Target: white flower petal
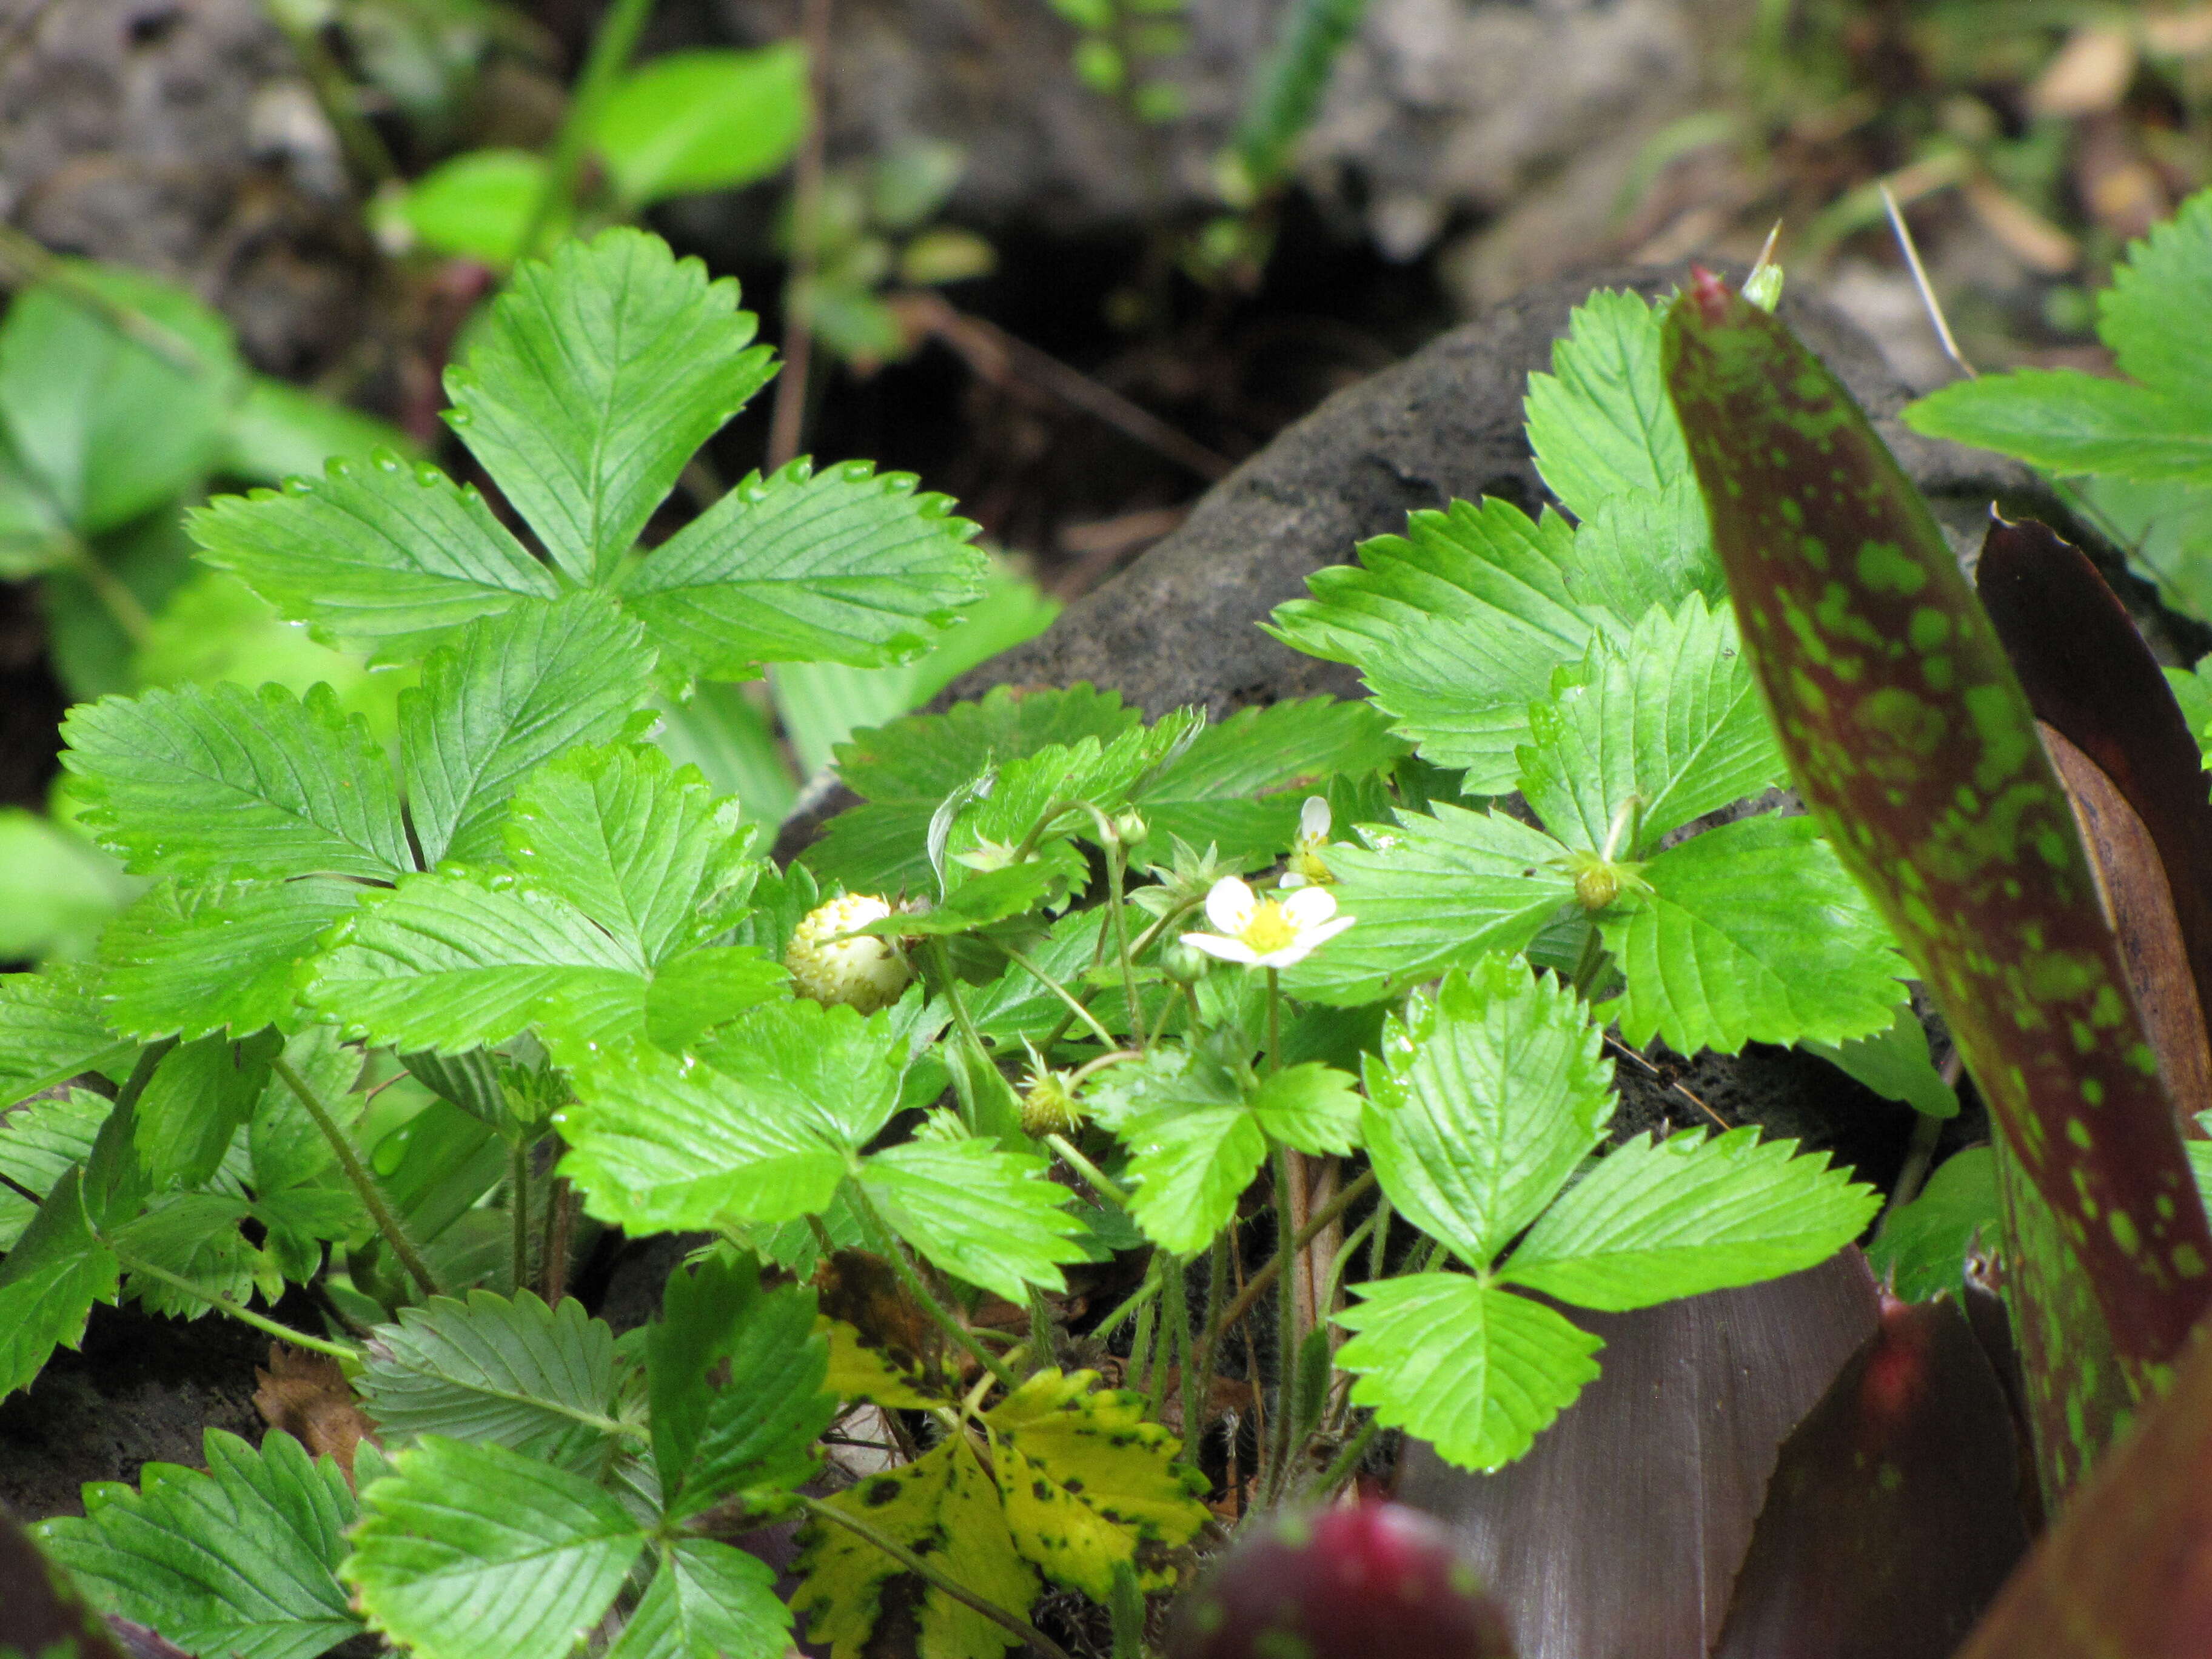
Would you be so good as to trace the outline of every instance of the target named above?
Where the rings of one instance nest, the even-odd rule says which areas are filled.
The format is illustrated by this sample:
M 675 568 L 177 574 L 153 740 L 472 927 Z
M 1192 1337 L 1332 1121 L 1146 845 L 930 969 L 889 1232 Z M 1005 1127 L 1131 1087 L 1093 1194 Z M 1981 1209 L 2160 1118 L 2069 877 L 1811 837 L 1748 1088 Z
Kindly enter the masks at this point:
M 1300 835 L 1309 841 L 1320 841 L 1328 835 L 1331 827 L 1332 814 L 1326 797 L 1310 796 L 1304 802 L 1300 815 Z
M 1310 884 L 1308 878 L 1293 871 L 1279 878 L 1278 890 L 1287 891 L 1304 887 Z
M 1297 890 L 1281 904 L 1285 919 L 1303 933 L 1307 929 L 1325 923 L 1335 913 L 1336 901 L 1325 887 L 1306 886 Z
M 1358 918 L 1349 915 L 1340 915 L 1304 932 L 1301 937 L 1301 943 L 1310 949 L 1337 935 L 1353 925 Z
M 1232 935 L 1241 933 L 1251 919 L 1256 902 L 1253 891 L 1243 881 L 1233 876 L 1222 878 L 1210 890 L 1205 906 L 1208 920 L 1220 933 Z
M 1264 968 L 1281 969 L 1291 966 L 1302 960 L 1311 952 L 1315 942 L 1309 939 L 1302 938 L 1278 950 L 1255 957 L 1253 965 Z
M 1250 965 L 1260 960 L 1250 947 L 1239 940 L 1205 933 L 1190 933 L 1181 935 L 1181 943 L 1221 960 Z

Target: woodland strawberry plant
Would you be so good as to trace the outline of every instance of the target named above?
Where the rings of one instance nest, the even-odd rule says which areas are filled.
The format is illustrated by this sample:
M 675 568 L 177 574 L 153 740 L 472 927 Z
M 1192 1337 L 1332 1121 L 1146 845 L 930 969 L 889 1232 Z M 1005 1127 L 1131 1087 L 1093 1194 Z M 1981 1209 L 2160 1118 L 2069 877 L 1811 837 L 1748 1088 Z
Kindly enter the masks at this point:
M 731 800 L 658 747 L 664 705 L 782 661 L 889 664 L 928 650 L 980 592 L 986 563 L 948 501 L 859 463 L 750 477 L 685 524 L 665 503 L 688 460 L 774 371 L 733 286 L 621 229 L 520 266 L 448 382 L 453 428 L 511 508 L 389 453 L 206 507 L 191 522 L 199 556 L 321 636 L 418 667 L 387 746 L 324 690 L 176 687 L 80 706 L 64 729 L 82 823 L 149 886 L 84 963 L 0 978 L 0 1390 L 25 1387 L 101 1301 L 236 1319 L 337 1361 L 373 1428 L 347 1473 L 274 1431 L 259 1448 L 211 1432 L 204 1473 L 155 1466 L 40 1534 L 98 1602 L 198 1650 L 307 1659 L 368 1628 L 431 1659 L 782 1655 L 793 1631 L 854 1656 L 893 1618 L 933 1656 L 1061 1651 L 1103 1629 L 1128 1654 L 1243 1509 L 1327 1497 L 1396 1428 L 1474 1469 L 1519 1458 L 1605 1363 L 1576 1310 L 1620 1311 L 1813 1267 L 1862 1234 L 1878 1206 L 1872 1189 L 1753 1130 L 1619 1138 L 1606 1032 L 1690 1050 L 1800 1042 L 1943 1110 L 1888 927 L 1808 818 L 1780 810 L 1785 763 L 1744 653 L 1661 368 L 1659 316 L 1635 295 L 1595 295 L 1529 393 L 1530 436 L 1565 513 L 1462 502 L 1373 543 L 1274 619 L 1284 639 L 1360 667 L 1374 697 L 1152 720 L 1088 686 L 990 697 L 855 734 L 837 764 L 862 800 L 798 862 L 775 868 Z M 655 1322 L 618 1337 L 565 1290 L 592 1233 L 686 1237 Z M 781 1518 L 803 1523 L 794 1590 L 738 1540 Z

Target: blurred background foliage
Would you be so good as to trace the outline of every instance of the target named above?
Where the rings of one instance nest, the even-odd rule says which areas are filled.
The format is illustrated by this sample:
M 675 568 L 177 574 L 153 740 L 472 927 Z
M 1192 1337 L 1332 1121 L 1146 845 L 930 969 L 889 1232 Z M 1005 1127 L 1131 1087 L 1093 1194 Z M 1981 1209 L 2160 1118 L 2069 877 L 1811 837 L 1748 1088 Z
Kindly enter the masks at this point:
M 271 486 L 337 455 L 467 465 L 441 425 L 442 368 L 517 255 L 617 220 L 644 222 L 738 281 L 789 366 L 780 386 L 705 451 L 657 535 L 754 470 L 799 453 L 872 459 L 957 495 L 999 554 L 989 594 L 918 661 L 875 672 L 802 665 L 666 708 L 660 739 L 773 826 L 850 731 L 928 701 L 967 666 L 1030 635 L 1176 526 L 1204 488 L 1325 397 L 1531 280 L 1608 262 L 1752 257 L 1778 220 L 1782 264 L 1863 325 L 1917 390 L 1953 377 L 1884 215 L 1883 187 L 1903 206 L 1966 358 L 1981 368 L 2112 366 L 2094 332 L 2094 296 L 2126 246 L 2212 177 L 2212 4 L 2104 5 L 2022 0 L 3 0 L 0 18 L 0 957 L 16 962 L 84 951 L 129 884 L 75 835 L 54 783 L 54 723 L 67 702 L 178 680 L 330 681 L 375 730 L 388 732 L 403 676 L 312 641 L 190 556 L 184 517 L 210 490 Z M 2188 594 L 2212 591 L 2212 515 L 2119 499 L 2103 505 Z

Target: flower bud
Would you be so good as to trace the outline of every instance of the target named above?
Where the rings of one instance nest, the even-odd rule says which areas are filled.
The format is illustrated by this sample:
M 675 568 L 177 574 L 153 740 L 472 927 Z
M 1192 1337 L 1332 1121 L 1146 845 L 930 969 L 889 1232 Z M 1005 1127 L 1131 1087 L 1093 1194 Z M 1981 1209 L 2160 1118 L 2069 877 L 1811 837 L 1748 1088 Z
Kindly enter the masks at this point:
M 793 933 L 783 958 L 799 994 L 826 1005 L 851 1006 L 866 1015 L 895 1002 L 913 975 L 910 965 L 890 941 L 869 935 L 840 937 L 893 914 L 890 906 L 878 896 L 849 895 L 827 902 L 806 915 Z
M 1061 1073 L 1048 1071 L 1039 1073 L 1023 1097 L 1019 1120 L 1025 1133 L 1038 1139 L 1051 1134 L 1071 1135 L 1083 1124 L 1085 1115 Z
M 1575 878 L 1574 887 L 1577 902 L 1585 911 L 1594 912 L 1607 908 L 1617 899 L 1621 885 L 1619 872 L 1606 864 L 1592 864 L 1580 870 Z
M 1168 978 L 1180 985 L 1190 985 L 1205 977 L 1211 970 L 1214 957 L 1182 943 L 1178 939 L 1163 945 L 1158 956 L 1159 965 Z
M 1150 826 L 1144 817 L 1132 807 L 1115 814 L 1112 822 L 1116 836 L 1124 848 L 1133 848 L 1141 846 L 1150 836 Z

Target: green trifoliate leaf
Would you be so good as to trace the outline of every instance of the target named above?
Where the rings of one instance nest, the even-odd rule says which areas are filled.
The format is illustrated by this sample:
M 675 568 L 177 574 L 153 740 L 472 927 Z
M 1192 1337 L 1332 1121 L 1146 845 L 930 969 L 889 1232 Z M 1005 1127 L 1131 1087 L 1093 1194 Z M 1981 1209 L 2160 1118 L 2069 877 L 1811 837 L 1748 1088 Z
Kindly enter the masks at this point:
M 0 1264 L 0 1400 L 32 1383 L 57 1346 L 76 1348 L 81 1340 L 94 1302 L 116 1300 L 120 1267 L 112 1252 L 94 1239 L 85 1221 L 79 1169 L 71 1168 L 59 1177 Z
M 207 1037 L 174 1048 L 164 1055 L 137 1103 L 136 1141 L 140 1160 L 155 1190 L 204 1183 L 222 1161 L 238 1127 L 246 1121 L 270 1078 L 271 1058 L 283 1045 L 276 1031 L 264 1029 L 235 1042 L 222 1036 Z
M 1884 1097 L 1909 1104 L 1917 1111 L 1934 1118 L 1956 1116 L 1960 1106 L 1953 1086 L 1945 1082 L 1931 1060 L 1927 1033 L 1909 1002 L 1899 1005 L 1889 1026 L 1870 1036 L 1839 1044 L 1811 1041 L 1798 1045 L 1828 1060 L 1848 1075 Z
M 1228 859 L 1276 854 L 1290 846 L 1298 830 L 1298 813 L 1307 795 L 1326 793 L 1327 780 L 1334 775 L 1364 775 L 1391 765 L 1407 751 L 1404 743 L 1391 734 L 1389 720 L 1370 704 L 1318 697 L 1247 708 L 1201 732 L 1184 751 L 1144 786 L 1134 801 L 1159 846 L 1173 835 L 1198 848 L 1214 843 Z
M 999 1492 L 963 1431 L 912 1463 L 866 1480 L 826 1501 L 917 1553 L 971 1592 L 1010 1611 L 1025 1613 L 1039 1590 L 1036 1573 L 1017 1549 Z M 791 1601 L 793 1612 L 806 1616 L 809 1640 L 830 1645 L 832 1659 L 864 1659 L 889 1584 L 905 1575 L 900 1563 L 854 1532 L 818 1519 L 802 1535 L 808 1540 L 799 1565 L 805 1580 Z M 936 1659 L 996 1659 L 1012 1643 L 1004 1628 L 933 1585 L 910 1584 L 917 1607 L 918 1651 Z
M 1439 803 L 1432 818 L 1408 813 L 1395 826 L 1362 826 L 1363 846 L 1333 844 L 1327 852 L 1339 914 L 1357 918 L 1355 925 L 1285 973 L 1285 988 L 1301 1000 L 1348 1006 L 1376 1001 L 1491 952 L 1522 951 L 1575 895 L 1573 875 L 1563 866 L 1566 850 L 1555 840 L 1500 812 L 1477 813 Z
M 1744 1127 L 1708 1140 L 1701 1129 L 1656 1143 L 1647 1136 L 1633 1139 L 1607 1154 L 1536 1222 L 1503 1270 L 1502 1278 L 1582 1306 L 1617 1312 L 1712 1290 L 1754 1283 L 1816 1265 L 1853 1240 L 1881 1206 L 1878 1194 L 1829 1166 L 1826 1155 L 1795 1156 L 1795 1141 L 1762 1142 L 1756 1129 Z
M 1411 514 L 1406 538 L 1381 537 L 1360 544 L 1358 566 L 1326 568 L 1308 580 L 1315 598 L 1278 607 L 1271 630 L 1297 650 L 1358 666 L 1376 704 L 1433 765 L 1468 769 L 1463 787 L 1470 793 L 1501 793 L 1514 787 L 1516 746 L 1528 738 L 1528 706 L 1548 694 L 1554 669 L 1580 658 L 1588 647 L 1592 625 L 1565 580 L 1574 532 L 1556 514 L 1534 523 L 1508 502 L 1489 500 Z
M 1352 1152 L 1358 1143 L 1362 1104 L 1353 1077 L 1320 1062 L 1305 1062 L 1287 1067 L 1263 1079 L 1249 1104 L 1254 1118 L 1272 1140 L 1311 1154 L 1342 1155 Z
M 120 1038 L 106 1024 L 98 999 L 98 978 L 81 967 L 58 967 L 40 972 L 0 975 L 0 1105 L 8 1105 L 88 1071 L 118 1063 L 136 1050 L 137 1044 Z
M 548 606 L 532 606 L 475 622 L 424 662 L 422 684 L 400 694 L 399 719 L 410 817 L 426 863 L 498 857 L 506 805 L 520 780 L 535 767 L 572 745 L 609 741 L 646 705 L 653 658 L 638 628 L 598 596 L 577 592 Z
M 1661 854 L 1640 872 L 1649 891 L 1630 891 L 1597 920 L 1626 982 L 1619 1016 L 1624 1038 L 1639 1047 L 1656 1035 L 1683 1054 L 1705 1048 L 1734 1054 L 1747 1042 L 1848 1041 L 1885 1029 L 1905 994 L 1899 977 L 1908 971 L 1883 924 L 1808 817 L 1759 817 L 1711 830 Z
M 693 768 L 677 769 L 663 752 L 642 744 L 570 750 L 526 778 L 512 805 L 506 831 L 509 855 L 536 883 L 568 901 L 648 963 L 659 965 L 678 951 L 725 930 L 734 921 L 758 866 L 746 857 L 752 841 L 734 799 L 715 799 L 704 778 Z
M 1607 497 L 1578 526 L 1564 575 L 1569 592 L 1586 611 L 1601 607 L 1624 623 L 1638 621 L 1656 605 L 1672 612 L 1688 596 L 1699 593 L 1717 607 L 1727 599 L 1726 582 L 1711 542 L 1710 526 L 1695 480 L 1686 474 L 1656 494 L 1640 490 Z
M 749 677 L 761 663 L 826 660 L 873 666 L 915 655 L 981 591 L 988 561 L 968 544 L 978 527 L 952 514 L 950 497 L 916 491 L 912 474 L 877 474 L 868 462 L 842 462 L 817 475 L 800 459 L 765 478 L 750 476 L 686 527 L 623 573 L 623 603 L 674 656 L 701 674 L 724 678 Z
M 1535 1301 L 1456 1273 L 1431 1273 L 1352 1287 L 1363 1300 L 1332 1317 L 1356 1334 L 1338 1351 L 1337 1364 L 1358 1375 L 1352 1399 L 1374 1408 L 1380 1421 L 1430 1441 L 1442 1457 L 1462 1467 L 1487 1471 L 1515 1460 L 1600 1371 L 1592 1357 L 1603 1342 Z
M 1059 1264 L 1085 1260 L 1084 1221 L 1065 1207 L 1073 1194 L 1048 1179 L 1044 1159 L 1001 1150 L 994 1140 L 974 1139 L 949 1142 L 915 1140 L 870 1156 L 859 1179 L 894 1231 L 940 1269 L 1015 1302 L 1025 1300 L 1029 1285 L 1062 1291 L 1066 1282 Z
M 190 364 L 129 336 L 108 316 L 52 285 L 33 286 L 14 302 L 0 328 L 0 422 L 26 470 L 80 535 L 114 529 L 198 489 L 218 456 L 228 407 L 239 394 L 242 375 L 232 330 L 223 319 L 186 291 L 142 272 L 71 260 L 73 280 L 160 327 Z
M 107 1482 L 88 1486 L 85 1516 L 48 1520 L 37 1528 L 40 1542 L 106 1607 L 196 1652 L 240 1656 L 238 1659 L 312 1659 L 362 1631 L 334 1573 L 347 1548 L 343 1533 L 356 1514 L 354 1495 L 332 1457 L 312 1460 L 289 1433 L 270 1430 L 258 1451 L 234 1435 L 210 1428 L 204 1438 L 205 1473 L 165 1463 L 149 1463 L 142 1472 L 140 1490 Z
M 837 1412 L 837 1399 L 824 1391 L 830 1345 L 816 1330 L 817 1317 L 813 1293 L 793 1285 L 763 1291 L 755 1262 L 709 1260 L 693 1270 L 672 1274 L 665 1292 L 665 1317 L 652 1327 L 647 1342 L 653 1452 L 665 1512 L 672 1519 L 694 1515 L 738 1491 L 757 1505 L 798 1486 L 815 1471 L 808 1449 Z
M 1081 685 L 1017 698 L 1011 688 L 996 687 L 979 702 L 959 704 L 940 714 L 913 716 L 854 733 L 836 751 L 839 775 L 866 803 L 839 815 L 805 857 L 806 865 L 824 881 L 841 880 L 850 891 L 893 893 L 902 887 L 921 892 L 934 885 L 925 845 L 932 818 L 946 799 L 987 771 L 1050 746 L 1093 736 L 1105 743 L 1141 722 L 1140 711 L 1123 706 L 1117 695 Z
M 776 1572 L 757 1555 L 708 1539 L 680 1536 L 657 1545 L 660 1561 L 644 1595 L 605 1659 L 782 1659 L 791 1648 L 792 1613 L 776 1593 Z
M 610 1432 L 614 1364 L 614 1336 L 605 1322 L 586 1317 L 582 1304 L 571 1297 L 552 1309 L 526 1289 L 508 1298 L 479 1288 L 462 1301 L 443 1296 L 401 1311 L 398 1323 L 378 1327 L 370 1340 L 357 1387 L 365 1408 L 390 1443 L 428 1433 L 524 1449 L 539 1447 L 581 1426 Z
M 1967 1256 L 1980 1238 L 1996 1241 L 2000 1225 L 2000 1206 L 1995 1153 L 1991 1146 L 1982 1145 L 1960 1150 L 1938 1166 L 1916 1199 L 1889 1213 L 1867 1253 L 1869 1266 L 1899 1298 L 1908 1301 L 1927 1300 L 1947 1291 L 1955 1297 L 1962 1296 Z M 2200 1188 L 2206 1174 L 2195 1148 L 2212 1152 L 2212 1142 L 2192 1140 L 2183 1143 L 2197 1166 Z
M 354 1548 L 341 1571 L 376 1628 L 402 1644 L 447 1659 L 566 1659 L 610 1606 L 646 1541 L 635 1520 L 609 1494 L 577 1475 L 495 1445 L 475 1445 L 430 1435 L 398 1455 L 393 1473 L 364 1490 Z
M 244 1198 L 217 1192 L 167 1193 L 152 1199 L 143 1212 L 109 1231 L 115 1248 L 132 1262 L 143 1262 L 187 1280 L 198 1294 L 134 1270 L 128 1278 L 125 1292 L 153 1314 L 190 1319 L 212 1312 L 209 1298 L 220 1297 L 240 1303 L 248 1300 L 255 1286 L 258 1255 L 238 1230 L 252 1206 Z
M 897 1107 L 900 1071 L 888 1022 L 797 1000 L 771 1003 L 742 1018 L 710 1044 L 703 1064 L 638 1048 L 613 1054 L 577 1073 L 577 1102 L 555 1115 L 570 1149 L 562 1170 L 584 1190 L 592 1214 L 639 1232 L 697 1228 L 730 1220 L 778 1223 L 825 1211 L 857 1152 Z
M 175 1033 L 188 1041 L 226 1030 L 242 1035 L 274 1024 L 289 1028 L 300 1021 L 295 972 L 326 931 L 353 909 L 364 890 L 350 881 L 311 877 L 290 882 L 161 884 L 112 922 L 100 945 L 106 1015 L 116 1028 L 146 1040 Z
M 99 1128 L 112 1109 L 112 1103 L 88 1090 L 73 1090 L 33 1101 L 0 1116 L 0 1252 L 12 1249 L 42 1200 L 67 1169 L 88 1157 Z
M 1532 742 L 1519 750 L 1522 792 L 1545 825 L 1569 848 L 1594 853 L 1606 848 L 1615 814 L 1634 796 L 1641 804 L 1632 836 L 1616 848 L 1617 858 L 1637 858 L 1656 846 L 1663 833 L 1785 779 L 1787 772 L 1727 606 L 1710 610 L 1702 596 L 1692 596 L 1672 613 L 1655 609 L 1625 639 L 1601 635 L 1552 699 L 1530 709 Z
M 1658 493 L 1690 475 L 1686 444 L 1666 389 L 1661 359 L 1661 319 L 1644 299 L 1635 293 L 1600 290 L 1571 313 L 1569 333 L 1553 345 L 1553 374 L 1531 374 L 1526 400 L 1528 436 L 1546 484 L 1580 519 L 1594 517 L 1609 500 L 1631 493 Z
M 1401 1020 L 1386 1024 L 1381 1055 L 1367 1061 L 1368 1103 L 1362 1119 L 1364 1140 L 1383 1189 L 1401 1212 L 1480 1269 L 1544 1208 L 1602 1133 L 1614 1109 L 1610 1071 L 1602 1056 L 1602 1033 L 1570 988 L 1555 978 L 1536 976 L 1523 961 L 1498 956 L 1448 976 L 1433 994 L 1416 994 Z
M 74 709 L 64 724 L 64 763 L 77 777 L 83 826 L 137 874 L 216 874 L 275 879 L 319 873 L 386 880 L 412 867 L 390 764 L 362 719 L 345 716 L 328 685 L 312 687 L 304 701 L 273 684 L 255 693 L 228 683 L 152 690 L 137 698 L 111 697 Z
M 738 283 L 709 280 L 697 259 L 677 260 L 658 237 L 617 228 L 589 240 L 563 242 L 549 261 L 520 264 L 477 335 L 465 366 L 447 369 L 445 386 L 457 406 L 447 418 L 567 574 L 580 582 L 605 581 L 697 449 L 773 374 L 769 351 L 751 346 L 756 320 L 738 308 Z
M 1130 1211 L 1148 1237 L 1172 1253 L 1187 1255 L 1203 1250 L 1234 1217 L 1238 1200 L 1267 1157 L 1267 1139 L 1252 1112 L 1240 1105 L 1201 1105 L 1176 1102 L 1138 1115 L 1117 1126 L 1116 1133 L 1132 1155 L 1126 1176 L 1131 1184 Z
M 1175 1462 L 1180 1443 L 1158 1424 L 1146 1420 L 1142 1396 L 1132 1390 L 1099 1390 L 1097 1372 L 1039 1371 L 983 1418 L 991 1437 L 994 1472 L 1016 1547 L 1052 1580 L 1103 1602 L 1109 1596 L 1116 1565 L 1137 1565 L 1139 1548 L 1146 1547 L 1152 1563 L 1139 1571 L 1139 1585 L 1148 1591 L 1172 1588 L 1175 1570 L 1158 1564 L 1161 1554 L 1186 1544 L 1206 1522 L 1205 1477 Z
M 217 497 L 187 520 L 203 562 L 235 573 L 288 619 L 307 623 L 325 640 L 358 641 L 410 652 L 436 635 L 529 600 L 552 601 L 560 592 L 555 577 L 507 532 L 474 489 L 459 487 L 433 465 L 410 462 L 387 450 L 369 459 L 334 458 L 318 478 L 293 478 L 283 490 Z

